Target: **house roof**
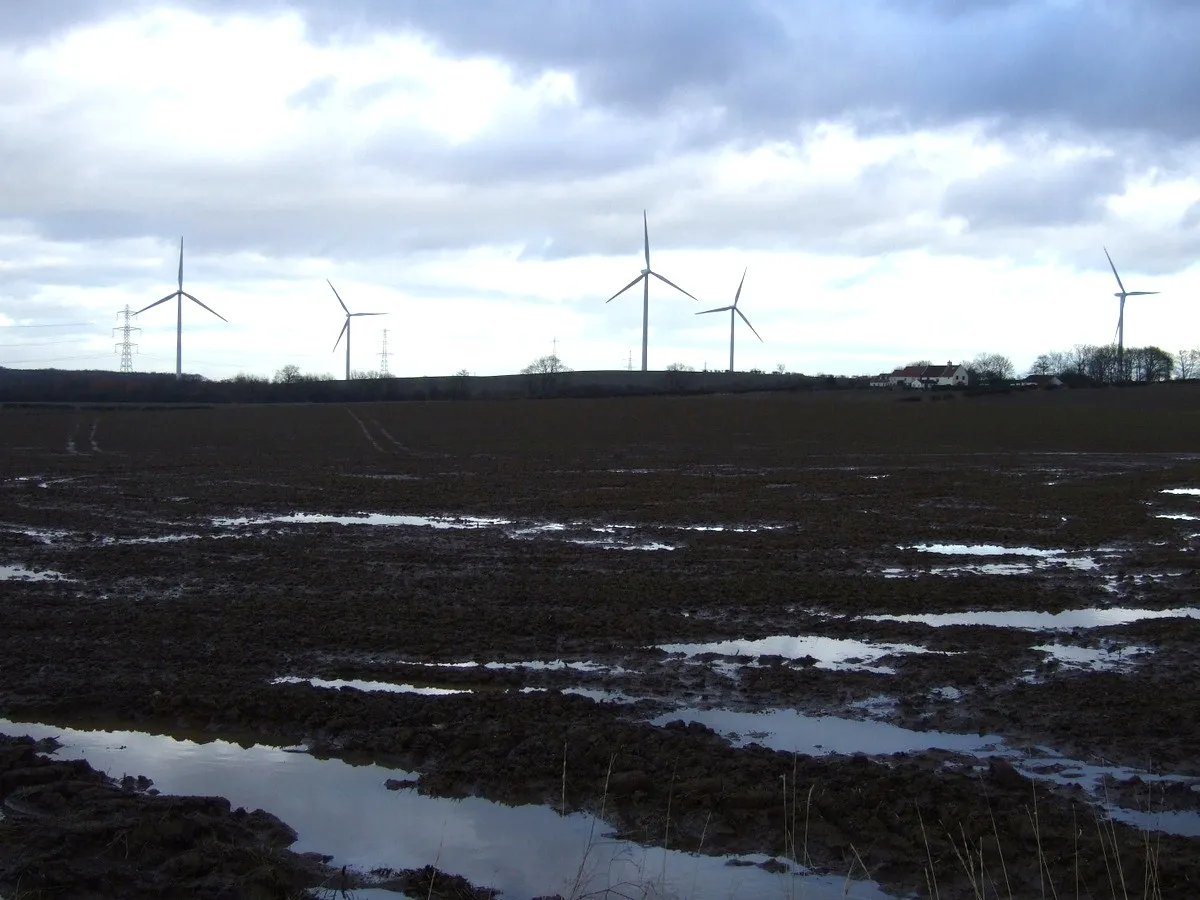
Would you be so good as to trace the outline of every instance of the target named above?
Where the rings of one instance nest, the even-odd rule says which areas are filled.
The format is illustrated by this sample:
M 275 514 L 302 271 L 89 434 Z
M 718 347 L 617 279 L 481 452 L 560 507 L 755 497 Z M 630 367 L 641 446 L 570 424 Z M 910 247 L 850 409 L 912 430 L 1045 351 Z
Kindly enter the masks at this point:
M 960 367 L 953 364 L 948 364 L 944 366 L 926 366 L 914 365 L 895 370 L 892 374 L 893 377 L 912 378 L 952 378 L 957 372 Z

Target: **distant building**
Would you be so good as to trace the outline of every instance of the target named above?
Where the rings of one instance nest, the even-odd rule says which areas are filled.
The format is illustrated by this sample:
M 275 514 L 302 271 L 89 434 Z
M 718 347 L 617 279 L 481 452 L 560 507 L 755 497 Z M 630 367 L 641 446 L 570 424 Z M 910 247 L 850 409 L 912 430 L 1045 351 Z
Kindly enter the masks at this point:
M 1020 382 L 1020 387 L 1053 389 L 1063 387 L 1064 383 L 1057 375 L 1047 375 L 1031 374 Z
M 871 387 L 902 387 L 920 389 L 926 389 L 934 387 L 943 387 L 968 386 L 968 374 L 965 366 L 948 362 L 943 366 L 930 366 L 916 365 L 897 369 L 889 374 L 881 374 L 871 381 Z

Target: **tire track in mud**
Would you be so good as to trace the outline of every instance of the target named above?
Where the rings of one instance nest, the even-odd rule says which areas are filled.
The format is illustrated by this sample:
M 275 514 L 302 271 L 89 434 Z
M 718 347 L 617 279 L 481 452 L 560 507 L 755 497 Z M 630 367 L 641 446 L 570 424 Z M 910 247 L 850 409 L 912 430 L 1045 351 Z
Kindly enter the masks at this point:
M 383 448 L 379 444 L 371 434 L 366 425 L 359 416 L 354 413 L 349 407 L 344 407 L 349 415 L 355 420 L 362 430 L 364 435 L 377 452 L 385 452 Z
M 76 446 L 76 439 L 79 429 L 79 425 L 77 421 L 73 425 L 66 442 L 66 452 L 70 455 L 81 455 Z
M 93 422 L 89 434 L 89 438 L 91 449 L 94 454 L 99 454 L 103 452 L 98 443 L 96 437 L 99 421 L 98 416 Z
M 370 416 L 364 414 L 365 418 L 381 433 L 386 440 L 399 450 L 408 453 L 413 453 L 411 449 L 393 437 L 377 420 Z

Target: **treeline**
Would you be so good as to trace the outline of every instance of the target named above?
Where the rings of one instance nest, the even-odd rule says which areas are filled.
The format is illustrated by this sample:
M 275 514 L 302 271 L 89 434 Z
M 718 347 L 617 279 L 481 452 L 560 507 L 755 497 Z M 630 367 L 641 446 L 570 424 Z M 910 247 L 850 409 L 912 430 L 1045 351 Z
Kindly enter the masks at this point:
M 1040 355 L 1030 369 L 1030 375 L 1052 375 L 1069 380 L 1079 380 L 1099 384 L 1166 381 L 1173 378 L 1187 379 L 1200 377 L 1200 349 L 1183 350 L 1173 354 L 1155 346 L 1124 348 L 1123 359 L 1116 345 L 1080 345 L 1066 351 L 1055 351 Z
M 501 376 L 471 376 L 463 371 L 454 375 L 410 378 L 371 377 L 370 373 L 358 373 L 349 381 L 307 375 L 290 366 L 280 370 L 273 380 L 243 373 L 217 382 L 189 374 L 178 380 L 171 374 L 67 370 L 22 370 L 0 368 L 0 403 L 31 404 L 91 403 L 110 404 L 180 404 L 419 401 L 561 397 L 576 398 L 723 392 L 825 390 L 857 386 L 855 379 L 785 375 L 667 372 L 621 372 L 535 373 Z

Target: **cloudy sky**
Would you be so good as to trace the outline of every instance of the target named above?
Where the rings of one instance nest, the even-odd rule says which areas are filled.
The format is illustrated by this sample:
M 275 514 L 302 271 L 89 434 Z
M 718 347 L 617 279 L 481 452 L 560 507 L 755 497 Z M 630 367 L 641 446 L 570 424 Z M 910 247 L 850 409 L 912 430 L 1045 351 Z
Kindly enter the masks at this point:
M 648 213 L 653 268 L 699 298 L 699 303 L 656 281 L 650 291 L 650 365 L 728 366 L 729 317 L 694 313 L 729 303 L 747 266 L 741 306 L 765 341 L 739 328 L 737 367 L 854 374 L 877 372 L 920 358 L 957 361 L 985 351 L 1005 353 L 1023 370 L 1041 352 L 1115 340 L 1118 306 L 1103 247 L 1108 246 L 1128 289 L 1162 291 L 1127 304 L 1126 344 L 1200 348 L 1200 4 L 1189 0 L 431 0 L 0 0 L 0 367 L 117 368 L 112 329 L 126 304 L 136 311 L 175 289 L 179 236 L 185 237 L 185 288 L 229 321 L 184 301 L 183 369 L 216 378 L 296 364 L 304 371 L 341 373 L 345 356 L 331 351 L 344 320 L 327 277 L 353 310 L 388 314 L 354 320 L 353 369 L 376 370 L 385 327 L 391 374 L 510 373 L 554 349 L 576 370 L 640 365 L 641 289 L 604 301 L 642 269 L 642 209 Z M 136 370 L 174 371 L 175 301 L 140 314 Z

